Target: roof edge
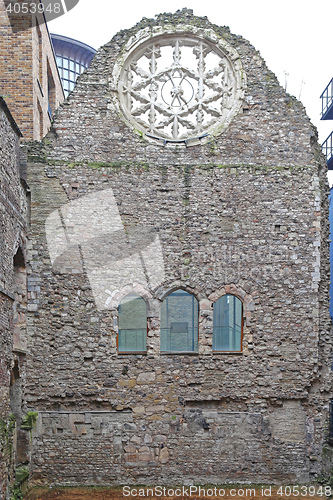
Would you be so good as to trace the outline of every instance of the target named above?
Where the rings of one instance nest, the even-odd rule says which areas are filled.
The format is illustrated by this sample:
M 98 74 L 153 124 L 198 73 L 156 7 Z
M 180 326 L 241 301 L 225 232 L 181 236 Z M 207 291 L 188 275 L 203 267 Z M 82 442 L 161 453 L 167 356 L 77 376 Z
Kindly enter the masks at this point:
M 23 135 L 18 126 L 9 109 L 4 98 L 1 95 L 0 97 L 0 105 L 1 107 L 4 111 L 13 129 L 19 137 L 23 137 Z

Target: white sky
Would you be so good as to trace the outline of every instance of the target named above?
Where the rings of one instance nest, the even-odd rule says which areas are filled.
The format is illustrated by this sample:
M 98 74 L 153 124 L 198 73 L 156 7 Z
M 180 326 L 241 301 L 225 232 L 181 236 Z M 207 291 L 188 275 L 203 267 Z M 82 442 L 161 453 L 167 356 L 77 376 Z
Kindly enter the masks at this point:
M 80 0 L 78 5 L 65 15 L 48 23 L 50 32 L 65 35 L 81 41 L 97 49 L 109 41 L 120 30 L 130 28 L 144 17 L 152 17 L 163 12 L 174 12 L 185 7 L 192 9 L 196 16 L 207 16 L 212 23 L 222 26 L 229 26 L 231 32 L 246 39 L 259 51 L 266 62 L 269 69 L 275 73 L 281 85 L 287 84 L 287 91 L 301 100 L 318 131 L 320 143 L 324 141 L 333 129 L 333 121 L 320 121 L 321 103 L 320 95 L 333 76 L 333 48 L 332 44 L 333 24 L 333 0 L 260 0 L 170 0 L 164 3 L 153 0 Z

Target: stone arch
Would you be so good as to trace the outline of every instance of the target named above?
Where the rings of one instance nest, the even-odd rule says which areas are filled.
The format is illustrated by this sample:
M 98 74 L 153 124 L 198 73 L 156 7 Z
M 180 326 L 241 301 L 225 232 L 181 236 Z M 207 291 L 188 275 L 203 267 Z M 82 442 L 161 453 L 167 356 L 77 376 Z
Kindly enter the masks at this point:
M 135 294 L 145 300 L 147 307 L 147 315 L 148 317 L 153 309 L 153 297 L 151 293 L 144 287 L 138 283 L 134 283 L 132 284 L 128 284 L 123 287 L 110 296 L 108 303 L 108 308 L 117 311 L 120 304 L 123 299 L 127 296 L 131 294 Z
M 26 267 L 25 264 L 25 257 L 22 250 L 21 246 L 19 246 L 13 258 L 13 263 L 14 267 Z
M 192 295 L 199 301 L 206 297 L 206 296 L 201 290 L 197 289 L 193 289 L 193 287 L 189 287 L 189 286 L 179 281 L 172 283 L 168 285 L 162 286 L 156 291 L 155 295 L 157 299 L 161 302 L 171 293 L 179 289 L 183 290 Z
M 26 250 L 27 238 L 19 231 L 16 235 L 15 244 L 14 242 L 13 248 L 13 252 L 14 258 L 17 254 L 21 254 L 22 257 L 24 261 L 25 264 L 27 260 L 26 255 Z
M 242 301 L 243 309 L 243 324 L 242 347 L 242 354 L 249 354 L 253 348 L 253 325 L 255 306 L 252 295 L 246 292 L 243 288 L 236 284 L 228 284 L 216 290 L 208 296 L 210 304 L 207 317 L 204 322 L 210 321 L 210 326 L 211 334 L 213 334 L 213 307 L 215 302 L 224 295 L 233 295 Z M 206 347 L 205 352 L 208 351 Z
M 235 284 L 229 284 L 231 285 L 226 285 L 210 294 L 208 298 L 213 303 L 217 301 L 222 296 L 227 294 L 234 295 L 242 301 L 244 310 L 244 319 L 246 324 L 249 328 L 252 318 L 253 320 L 253 315 L 255 308 L 254 301 L 252 295 L 246 292 L 239 286 Z

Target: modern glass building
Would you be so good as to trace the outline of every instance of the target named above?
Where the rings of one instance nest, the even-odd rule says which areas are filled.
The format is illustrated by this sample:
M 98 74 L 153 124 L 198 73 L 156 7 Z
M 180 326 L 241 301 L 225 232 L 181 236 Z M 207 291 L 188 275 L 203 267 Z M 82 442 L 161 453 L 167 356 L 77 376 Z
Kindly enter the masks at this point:
M 64 91 L 66 97 L 74 88 L 77 78 L 84 70 L 88 68 L 96 52 L 96 50 L 89 46 L 79 41 L 61 35 L 51 34 L 51 37 L 54 48 L 57 63 Z

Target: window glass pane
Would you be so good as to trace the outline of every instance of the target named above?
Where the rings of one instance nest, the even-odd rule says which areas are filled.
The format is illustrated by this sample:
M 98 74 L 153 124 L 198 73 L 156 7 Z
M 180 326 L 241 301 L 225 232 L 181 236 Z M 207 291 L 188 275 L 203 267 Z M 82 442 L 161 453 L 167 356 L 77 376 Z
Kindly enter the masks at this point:
M 232 295 L 224 295 L 214 304 L 213 321 L 213 350 L 218 351 L 241 351 L 242 318 L 242 302 L 236 297 Z
M 182 290 L 177 290 L 166 297 L 163 302 L 161 308 L 161 351 L 196 352 L 198 349 L 198 302 L 194 296 Z
M 64 58 L 63 59 L 63 67 L 67 69 L 68 69 L 68 63 L 69 63 L 68 59 Z
M 70 59 L 69 68 L 72 72 L 73 71 L 75 70 L 75 62 L 71 60 Z
M 60 68 L 62 65 L 62 57 L 58 56 L 56 58 L 57 64 Z
M 76 63 L 76 72 L 79 73 L 80 73 L 80 64 L 78 63 Z
M 68 79 L 69 78 L 69 74 L 68 70 L 63 70 L 63 78 Z
M 130 294 L 124 298 L 119 307 L 119 321 L 118 344 L 118 350 L 121 352 L 142 352 L 146 351 L 147 323 L 147 307 L 144 299 L 134 294 Z

